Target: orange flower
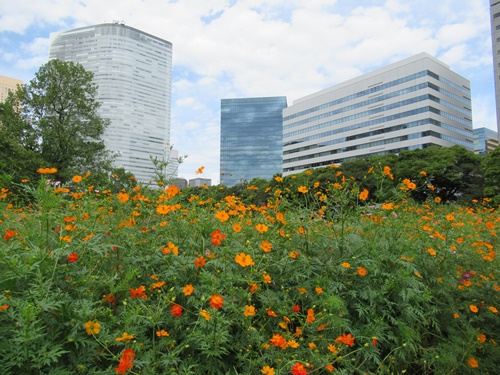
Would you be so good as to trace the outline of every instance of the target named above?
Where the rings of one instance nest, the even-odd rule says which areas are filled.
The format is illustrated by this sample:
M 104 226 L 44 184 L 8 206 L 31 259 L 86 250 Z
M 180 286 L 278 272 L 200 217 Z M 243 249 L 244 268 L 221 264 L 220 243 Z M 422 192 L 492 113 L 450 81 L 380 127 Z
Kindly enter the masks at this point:
M 126 332 L 124 332 L 121 337 L 115 338 L 115 341 L 122 342 L 128 342 L 135 338 L 135 335 L 130 335 Z
M 273 281 L 272 280 L 271 276 L 267 274 L 263 274 L 263 279 L 265 283 L 269 284 Z
M 325 369 L 330 372 L 334 372 L 335 369 L 333 365 L 331 364 L 329 364 L 325 366 Z
M 346 334 L 343 333 L 342 335 L 337 337 L 335 340 L 336 342 L 340 342 L 348 346 L 352 346 L 354 344 L 355 338 L 352 337 L 350 333 L 346 335 Z
M 202 174 L 203 172 L 205 167 L 203 166 L 199 167 L 196 171 L 195 174 Z
M 457 313 L 454 313 L 453 317 L 455 318 L 453 319 L 457 319 L 461 316 Z
M 133 361 L 135 358 L 135 352 L 131 349 L 125 349 L 120 359 L 119 364 L 115 370 L 116 370 L 117 374 L 122 375 L 127 374 L 125 373 L 133 367 Z
M 147 299 L 148 296 L 145 293 L 146 288 L 142 285 L 135 289 L 131 288 L 130 289 L 130 298 L 140 298 Z
M 434 202 L 439 203 L 441 202 L 441 198 L 438 196 L 434 198 Z
M 308 191 L 307 187 L 305 186 L 299 186 L 298 188 L 298 192 L 302 193 L 303 194 L 307 193 Z
M 275 371 L 274 368 L 273 368 L 269 366 L 264 366 L 261 371 L 262 374 L 267 375 L 275 375 Z
M 183 313 L 183 308 L 181 306 L 177 304 L 173 304 L 170 311 L 173 316 L 177 317 L 181 317 L 181 316 Z
M 210 306 L 216 309 L 220 309 L 224 304 L 223 296 L 214 294 L 211 298 L 210 301 Z
M 309 323 L 311 323 L 315 321 L 315 313 L 313 309 L 308 309 L 307 312 L 306 322 Z
M 428 248 L 427 250 L 431 256 L 436 256 L 437 253 L 436 252 L 433 248 Z
M 260 245 L 260 247 L 263 251 L 267 253 L 271 252 L 272 246 L 271 242 L 267 241 L 268 240 L 263 240 Z
M 362 277 L 366 276 L 367 272 L 366 268 L 362 267 L 358 267 L 357 271 L 358 275 L 362 276 Z
M 256 230 L 260 233 L 264 233 L 268 231 L 268 226 L 264 224 L 260 224 L 260 223 L 255 226 Z
M 82 176 L 78 175 L 74 175 L 76 176 L 73 176 L 72 180 L 74 183 L 78 183 L 82 181 Z
M 491 306 L 489 306 L 489 310 L 495 314 L 499 313 L 498 312 L 498 311 L 495 307 Z
M 317 345 L 315 343 L 311 342 L 309 342 L 308 345 L 311 350 L 315 350 L 317 347 Z
M 183 292 L 185 296 L 189 296 L 193 294 L 194 293 L 194 289 L 193 285 L 189 284 L 188 284 L 183 288 Z
M 478 366 L 478 362 L 474 357 L 470 357 L 472 358 L 469 358 L 467 362 L 470 367 L 473 368 L 477 368 Z
M 339 352 L 338 351 L 335 345 L 331 344 L 329 344 L 327 349 L 331 352 L 335 354 Z
M 215 215 L 216 218 L 219 219 L 220 222 L 224 222 L 228 220 L 229 218 L 229 216 L 227 212 L 225 211 L 217 211 Z
M 270 343 L 274 346 L 283 348 L 286 347 L 287 342 L 285 338 L 279 334 L 274 334 L 270 340 Z
M 0 308 L 0 312 L 2 312 L 10 307 L 8 304 L 3 304 L 5 305 L 1 305 Z
M 291 373 L 294 375 L 307 375 L 308 373 L 307 369 L 305 367 L 302 363 L 298 362 L 296 362 L 295 365 L 292 366 Z
M 167 331 L 163 330 L 159 331 L 157 331 L 156 334 L 158 337 L 168 337 L 169 335 L 169 333 Z
M 476 313 L 478 312 L 478 307 L 474 305 L 470 305 L 469 308 L 471 312 Z
M 164 286 L 167 283 L 164 281 L 160 281 L 162 282 L 157 282 L 152 284 L 151 287 L 151 289 L 158 289 Z
M 484 343 L 486 340 L 486 336 L 484 334 L 480 334 L 477 336 L 477 340 L 481 343 Z
M 222 240 L 226 238 L 226 235 L 222 234 L 220 230 L 219 229 L 211 233 L 211 240 L 214 247 L 222 244 Z
M 364 189 L 364 190 L 360 192 L 359 197 L 360 200 L 364 201 L 368 198 L 369 192 L 367 189 Z
M 347 262 L 344 262 L 340 265 L 345 268 L 349 268 L 350 266 L 351 265 Z
M 171 252 L 176 255 L 180 254 L 179 253 L 178 247 L 173 244 L 173 243 L 169 241 L 166 247 L 162 249 L 162 253 L 166 255 L 170 253 Z
M 211 319 L 211 315 L 206 311 L 208 310 L 203 309 L 200 313 L 205 320 L 208 321 Z
M 128 194 L 125 192 L 121 192 L 117 194 L 116 197 L 121 203 L 126 203 L 129 199 L 129 194 Z
M 266 307 L 266 312 L 268 316 L 273 317 L 277 317 L 277 314 L 268 307 L 267 309 Z
M 250 305 L 246 305 L 243 313 L 246 317 L 254 316 L 256 313 L 255 307 Z
M 206 263 L 206 258 L 203 256 L 201 256 L 195 259 L 195 267 L 198 268 L 202 268 Z
M 98 334 L 100 331 L 100 323 L 97 321 L 89 321 L 84 324 L 84 327 L 88 335 Z
M 323 289 L 319 287 L 316 287 L 315 290 L 317 294 L 319 294 L 323 293 Z
M 235 223 L 232 227 L 233 231 L 238 233 L 241 232 L 242 228 L 241 224 L 239 223 Z
M 57 169 L 55 168 L 41 168 L 37 169 L 37 172 L 41 174 L 53 174 L 57 173 Z
M 251 256 L 246 254 L 243 252 L 239 254 L 238 253 L 235 257 L 235 261 L 242 267 L 245 267 L 250 266 L 255 264 Z

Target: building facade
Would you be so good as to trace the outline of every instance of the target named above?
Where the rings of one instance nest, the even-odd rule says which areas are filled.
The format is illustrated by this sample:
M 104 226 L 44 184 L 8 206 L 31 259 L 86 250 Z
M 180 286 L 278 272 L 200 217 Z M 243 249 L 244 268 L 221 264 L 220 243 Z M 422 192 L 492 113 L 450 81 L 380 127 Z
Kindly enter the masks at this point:
M 6 99 L 9 91 L 15 92 L 17 88 L 18 85 L 22 85 L 23 81 L 21 80 L 5 76 L 0 76 L 0 103 L 4 103 Z
M 189 180 L 189 186 L 192 187 L 211 186 L 211 179 L 205 178 L 195 178 Z
M 474 152 L 479 155 L 483 155 L 497 148 L 499 144 L 499 140 L 498 133 L 488 128 L 483 127 L 479 128 L 473 130 L 474 138 Z
M 473 139 L 470 82 L 452 71 L 449 67 L 424 52 L 399 62 L 297 100 L 283 112 L 283 175 L 297 173 L 312 168 L 341 163 L 348 160 L 380 154 L 393 153 L 436 145 L 445 147 L 459 144 L 473 152 Z
M 94 73 L 94 81 L 98 86 L 96 100 L 100 102 L 99 114 L 103 118 L 111 121 L 103 137 L 106 147 L 111 151 L 119 153 L 115 164 L 134 174 L 138 181 L 148 184 L 154 175 L 154 166 L 150 157 L 162 160 L 168 147 L 170 136 L 171 87 L 172 77 L 172 43 L 123 24 L 115 22 L 84 27 L 51 34 L 50 43 L 49 58 L 80 63 L 85 69 Z
M 500 0 L 490 0 L 490 8 L 492 43 L 493 67 L 494 71 L 495 93 L 495 97 L 497 120 L 497 134 L 500 135 Z
M 239 183 L 248 182 L 255 178 L 271 179 L 274 174 L 282 172 L 282 111 L 288 104 L 285 96 L 279 97 L 221 99 L 221 127 L 220 160 L 220 184 L 230 187 Z

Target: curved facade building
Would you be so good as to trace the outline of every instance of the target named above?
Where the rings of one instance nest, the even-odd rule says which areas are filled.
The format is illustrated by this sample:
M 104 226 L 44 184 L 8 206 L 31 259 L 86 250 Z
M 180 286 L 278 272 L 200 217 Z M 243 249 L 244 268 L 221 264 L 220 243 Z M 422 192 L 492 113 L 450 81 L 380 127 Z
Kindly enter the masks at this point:
M 107 149 L 119 153 L 115 164 L 134 174 L 138 181 L 148 183 L 153 178 L 154 168 L 150 156 L 163 160 L 165 153 L 169 149 L 172 69 L 172 43 L 120 23 L 108 23 L 78 28 L 51 34 L 49 58 L 80 63 L 85 69 L 94 73 L 94 81 L 98 86 L 97 100 L 102 104 L 98 111 L 102 118 L 110 120 L 110 125 L 103 136 Z

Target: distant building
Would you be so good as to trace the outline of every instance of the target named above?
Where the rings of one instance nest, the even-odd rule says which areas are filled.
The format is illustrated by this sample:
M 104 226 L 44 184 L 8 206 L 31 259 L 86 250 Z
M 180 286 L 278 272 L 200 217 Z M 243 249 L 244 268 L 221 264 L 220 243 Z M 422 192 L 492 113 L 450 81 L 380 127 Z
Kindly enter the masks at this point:
M 229 187 L 256 178 L 271 179 L 274 174 L 282 172 L 282 111 L 287 105 L 286 96 L 269 97 L 222 99 L 221 104 L 220 182 L 220 183 Z
M 0 103 L 4 103 L 6 99 L 9 91 L 15 92 L 17 88 L 18 85 L 22 85 L 23 81 L 21 80 L 5 76 L 0 76 Z
M 459 144 L 473 152 L 473 141 L 470 82 L 451 70 L 448 66 L 424 53 L 417 55 L 297 100 L 283 111 L 283 175 L 288 175 L 312 168 L 341 163 L 348 160 L 421 148 L 436 145 L 445 147 Z
M 476 154 L 483 155 L 497 148 L 499 144 L 499 140 L 498 133 L 488 128 L 483 127 L 473 130 L 474 138 L 474 151 Z
M 491 29 L 493 54 L 493 67 L 494 71 L 495 91 L 496 106 L 497 122 L 497 134 L 500 134 L 500 0 L 490 0 L 490 13 Z
M 94 82 L 99 86 L 96 98 L 101 104 L 99 115 L 105 119 L 109 119 L 111 123 L 103 135 L 103 139 L 107 148 L 120 154 L 116 161 L 116 165 L 134 174 L 138 181 L 148 183 L 154 178 L 154 166 L 149 156 L 162 160 L 165 152 L 165 146 L 170 140 L 171 86 L 172 78 L 172 43 L 121 23 L 116 22 L 83 27 L 51 34 L 49 58 L 80 63 L 85 69 L 94 73 Z
M 204 186 L 211 186 L 211 179 L 205 178 L 195 178 L 189 180 L 189 185 L 192 187 L 199 187 L 203 185 Z
M 170 185 L 174 185 L 178 187 L 180 190 L 185 189 L 188 185 L 188 181 L 184 178 L 178 178 L 174 180 L 170 183 Z

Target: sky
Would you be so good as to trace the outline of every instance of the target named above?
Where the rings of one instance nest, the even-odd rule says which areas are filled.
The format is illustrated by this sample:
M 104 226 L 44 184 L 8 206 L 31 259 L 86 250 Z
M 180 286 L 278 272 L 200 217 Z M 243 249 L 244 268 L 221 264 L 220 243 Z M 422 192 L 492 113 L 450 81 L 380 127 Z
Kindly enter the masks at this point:
M 289 106 L 300 98 L 422 52 L 426 52 L 448 65 L 471 82 L 473 120 L 474 128 L 484 127 L 496 130 L 496 121 L 489 5 L 487 0 L 208 0 L 19 0 L 0 2 L 0 74 L 29 82 L 41 65 L 47 62 L 50 33 L 88 25 L 117 21 L 169 41 L 173 44 L 173 63 L 171 144 L 186 158 L 179 168 L 179 176 L 189 179 L 197 177 L 210 178 L 214 185 L 219 183 L 220 133 L 220 100 L 230 98 L 286 96 Z M 205 166 L 203 175 L 196 175 L 195 171 L 201 166 Z

